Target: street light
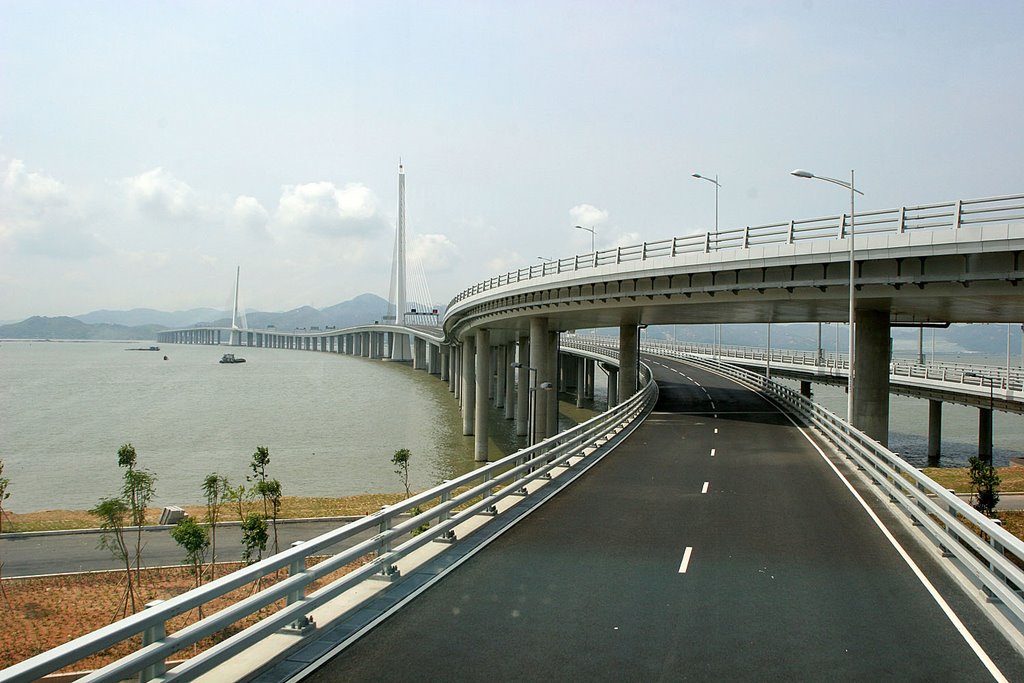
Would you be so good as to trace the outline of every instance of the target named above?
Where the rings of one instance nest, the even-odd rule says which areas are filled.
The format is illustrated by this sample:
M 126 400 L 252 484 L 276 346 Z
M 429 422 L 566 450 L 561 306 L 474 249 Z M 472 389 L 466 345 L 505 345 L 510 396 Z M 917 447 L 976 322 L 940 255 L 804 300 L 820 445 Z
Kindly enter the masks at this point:
M 715 185 L 715 231 L 718 232 L 719 226 L 719 190 L 721 186 L 718 180 L 717 173 L 714 179 L 701 175 L 698 173 L 693 173 L 692 177 L 710 182 Z
M 577 225 L 573 228 L 590 232 L 592 239 L 592 248 L 591 253 L 596 253 L 595 245 L 595 241 L 596 233 L 594 227 L 588 227 Z
M 536 406 L 536 387 L 537 377 L 535 374 L 528 382 L 528 415 L 527 420 L 528 442 L 528 446 L 534 445 L 536 438 L 535 420 Z M 509 365 L 514 369 L 526 369 L 528 372 L 537 373 L 539 369 L 527 366 L 521 362 L 514 362 Z M 544 383 L 549 386 L 551 383 Z
M 850 170 L 850 179 L 849 183 L 829 177 L 819 176 L 802 169 L 792 170 L 791 175 L 801 178 L 817 179 L 835 184 L 850 190 L 849 272 L 849 359 L 847 423 L 852 426 L 853 420 L 854 390 L 855 336 L 854 332 L 855 318 L 855 194 L 864 194 L 855 188 L 854 171 Z

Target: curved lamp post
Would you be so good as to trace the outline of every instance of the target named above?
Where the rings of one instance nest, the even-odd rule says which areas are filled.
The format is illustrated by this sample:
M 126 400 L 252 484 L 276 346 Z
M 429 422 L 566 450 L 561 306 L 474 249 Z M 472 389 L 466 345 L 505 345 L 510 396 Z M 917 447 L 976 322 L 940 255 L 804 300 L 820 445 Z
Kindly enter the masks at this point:
M 853 422 L 854 390 L 855 338 L 854 330 L 855 320 L 855 194 L 865 194 L 855 188 L 854 177 L 854 171 L 850 170 L 850 179 L 849 183 L 836 179 L 817 175 L 802 169 L 792 170 L 791 175 L 801 178 L 817 179 L 835 184 L 850 190 L 850 221 L 849 244 L 849 368 L 847 412 L 847 423 L 852 426 Z
M 592 241 L 592 248 L 591 253 L 595 253 L 595 239 L 596 233 L 594 227 L 588 227 L 577 225 L 573 228 L 586 231 L 591 233 Z
M 710 182 L 715 185 L 715 231 L 718 232 L 719 226 L 719 190 L 721 186 L 718 180 L 718 174 L 715 175 L 714 179 L 704 176 L 698 173 L 691 173 L 692 177 Z

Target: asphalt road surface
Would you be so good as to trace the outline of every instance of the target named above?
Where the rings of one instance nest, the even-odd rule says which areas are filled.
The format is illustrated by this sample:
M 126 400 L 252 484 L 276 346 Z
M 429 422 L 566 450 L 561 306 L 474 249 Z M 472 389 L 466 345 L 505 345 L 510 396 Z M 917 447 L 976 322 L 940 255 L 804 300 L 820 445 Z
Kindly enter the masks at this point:
M 1024 662 L 963 593 L 865 491 L 863 495 L 951 608 L 952 619 L 827 460 L 789 420 L 763 398 L 713 374 L 667 361 L 654 361 L 662 396 L 654 414 L 628 439 L 586 475 L 307 678 L 311 681 L 763 680 L 926 681 L 1024 680 Z
M 117 569 L 124 568 L 112 556 L 109 550 L 98 549 L 100 533 L 75 533 L 71 534 L 50 534 L 21 537 L 10 535 L 0 540 L 4 564 L 3 577 L 10 577 Z M 144 547 L 143 562 L 146 567 L 185 564 L 185 553 L 172 539 L 168 529 L 145 529 L 142 536 Z M 307 540 L 342 526 L 344 521 L 316 521 L 307 522 L 278 522 L 279 547 L 286 550 L 294 540 Z M 241 560 L 242 551 L 240 527 L 236 524 L 217 527 L 217 562 Z M 373 530 L 346 544 L 352 545 L 373 535 Z

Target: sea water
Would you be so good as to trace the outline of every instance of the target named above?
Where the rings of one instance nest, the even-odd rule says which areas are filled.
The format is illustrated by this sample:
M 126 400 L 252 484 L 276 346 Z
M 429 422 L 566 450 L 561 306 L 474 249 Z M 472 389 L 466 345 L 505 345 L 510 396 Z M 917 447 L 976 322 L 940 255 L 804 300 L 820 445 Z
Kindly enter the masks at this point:
M 123 472 L 117 465 L 117 449 L 129 441 L 137 449 L 138 464 L 157 475 L 155 506 L 200 503 L 202 479 L 216 471 L 235 484 L 244 483 L 255 447 L 268 446 L 271 458 L 268 474 L 282 482 L 284 495 L 337 496 L 404 489 L 391 459 L 396 449 L 410 449 L 410 488 L 418 491 L 474 468 L 473 439 L 462 435 L 458 408 L 446 382 L 406 365 L 329 353 L 191 345 L 163 345 L 160 351 L 128 351 L 149 343 L 129 342 L 5 342 L 0 343 L 0 458 L 5 464 L 4 476 L 11 480 L 6 508 L 19 513 L 49 509 L 88 509 L 102 497 L 117 495 Z M 492 431 L 491 460 L 518 448 L 512 424 L 499 418 Z M 245 364 L 219 364 L 225 350 L 247 359 Z

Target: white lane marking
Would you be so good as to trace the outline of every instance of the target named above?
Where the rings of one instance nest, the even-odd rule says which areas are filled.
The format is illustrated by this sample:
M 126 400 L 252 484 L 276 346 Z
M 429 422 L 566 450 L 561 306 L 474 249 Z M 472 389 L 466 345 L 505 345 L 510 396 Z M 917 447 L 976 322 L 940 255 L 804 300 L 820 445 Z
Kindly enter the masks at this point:
M 709 482 L 704 482 L 701 492 L 703 494 L 704 494 L 708 493 L 709 487 Z
M 713 401 L 711 401 L 710 404 L 712 408 L 712 410 L 716 410 L 716 409 L 715 405 Z
M 679 573 L 684 575 L 687 571 L 688 567 L 691 557 L 692 551 L 692 547 L 687 547 L 685 550 L 678 572 Z
M 788 413 L 780 410 L 809 442 L 848 489 L 910 568 L 950 621 L 995 680 L 1008 683 L 1008 680 L 1002 673 L 952 609 L 897 540 L 849 481 L 804 430 L 793 419 Z
M 716 453 L 716 449 L 712 447 L 710 453 L 711 457 L 715 457 Z
M 718 428 L 714 428 L 714 433 L 717 434 L 719 433 L 719 429 Z

